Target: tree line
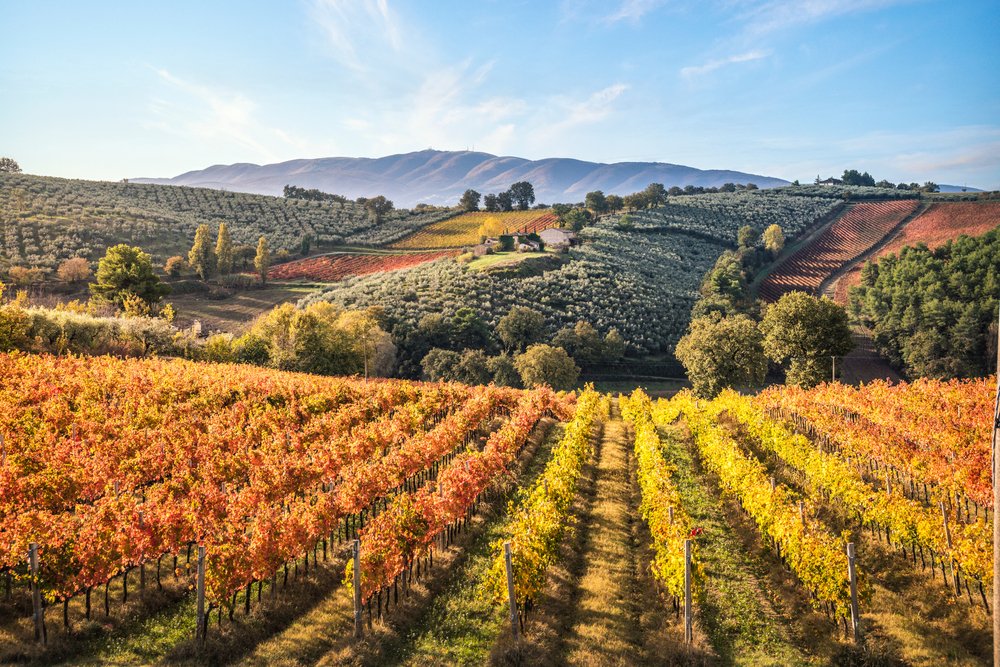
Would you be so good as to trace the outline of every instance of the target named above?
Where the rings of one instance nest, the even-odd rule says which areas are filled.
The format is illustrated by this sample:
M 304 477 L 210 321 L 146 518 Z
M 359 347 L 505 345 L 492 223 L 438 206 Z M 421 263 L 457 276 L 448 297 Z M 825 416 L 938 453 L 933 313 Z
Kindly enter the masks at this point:
M 860 285 L 851 291 L 849 309 L 856 318 L 873 329 L 875 342 L 880 354 L 910 377 L 923 376 L 941 379 L 956 377 L 977 377 L 994 372 L 996 363 L 997 311 L 1000 295 L 1000 229 L 995 229 L 980 237 L 972 238 L 964 235 L 932 250 L 922 243 L 863 265 Z

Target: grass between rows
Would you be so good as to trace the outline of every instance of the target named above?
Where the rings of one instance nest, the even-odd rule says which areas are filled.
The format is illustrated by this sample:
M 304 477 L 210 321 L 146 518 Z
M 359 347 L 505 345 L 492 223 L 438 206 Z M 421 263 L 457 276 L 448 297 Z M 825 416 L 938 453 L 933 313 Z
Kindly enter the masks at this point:
M 685 504 L 685 509 L 695 524 L 704 530 L 697 543 L 697 557 L 703 569 L 703 592 L 696 611 L 698 621 L 715 656 L 706 656 L 706 662 L 730 665 L 779 666 L 819 664 L 818 658 L 805 654 L 793 641 L 788 631 L 793 622 L 782 596 L 771 584 L 775 568 L 760 550 L 747 548 L 756 537 L 749 525 L 742 525 L 732 503 L 722 497 L 716 484 L 699 466 L 686 427 L 681 424 L 659 429 L 665 457 L 677 469 L 676 484 Z
M 481 530 L 467 547 L 465 559 L 451 573 L 441 591 L 426 607 L 422 615 L 412 628 L 386 647 L 384 664 L 427 665 L 482 664 L 488 662 L 498 638 L 509 632 L 507 610 L 481 598 L 477 593 L 494 557 L 493 544 L 504 536 L 511 517 L 510 508 L 500 505 L 485 520 Z M 554 447 L 562 437 L 564 429 L 562 424 L 555 426 L 526 465 L 518 480 L 519 487 L 529 488 L 543 471 Z
M 733 422 L 730 426 L 735 437 L 752 454 L 757 457 L 780 482 L 818 503 L 818 517 L 834 532 L 849 531 L 856 545 L 858 570 L 872 585 L 872 599 L 861 609 L 863 626 L 867 637 L 863 657 L 870 663 L 920 665 L 970 665 L 988 664 L 991 657 L 990 617 L 980 605 L 955 597 L 939 576 L 930 576 L 906 556 L 859 526 L 856 518 L 849 515 L 842 506 L 825 500 L 822 494 L 809 494 L 806 477 L 772 453 L 762 451 L 756 442 Z

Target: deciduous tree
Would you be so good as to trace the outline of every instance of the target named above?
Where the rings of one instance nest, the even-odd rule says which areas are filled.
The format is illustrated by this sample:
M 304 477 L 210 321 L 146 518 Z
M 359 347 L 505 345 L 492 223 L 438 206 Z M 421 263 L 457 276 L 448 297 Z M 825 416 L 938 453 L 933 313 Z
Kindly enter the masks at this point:
M 766 308 L 760 327 L 763 337 L 763 349 L 770 359 L 781 364 L 788 363 L 787 383 L 811 387 L 829 377 L 833 357 L 845 355 L 853 349 L 854 345 L 845 310 L 828 298 L 817 298 L 801 292 L 790 292 Z
M 219 275 L 227 275 L 231 273 L 234 265 L 234 254 L 232 241 L 226 223 L 222 222 L 219 226 L 217 241 L 215 248 L 215 252 L 217 260 L 217 267 Z
M 569 355 L 563 349 L 543 344 L 531 345 L 524 353 L 515 356 L 514 364 L 525 387 L 531 388 L 543 385 L 547 385 L 557 390 L 568 390 L 574 387 L 579 376 L 580 369 Z
M 259 239 L 254 260 L 254 266 L 262 284 L 266 283 L 268 273 L 271 263 L 271 257 L 268 244 L 266 237 L 262 236 Z
M 214 249 L 209 240 L 209 225 L 202 224 L 197 228 L 194 241 L 188 256 L 188 264 L 202 280 L 206 280 L 214 276 L 217 270 L 217 258 Z
M 755 321 L 744 315 L 725 317 L 714 315 L 692 320 L 687 333 L 677 344 L 675 354 L 685 368 L 688 377 L 697 393 L 706 398 L 711 398 L 727 387 L 754 386 L 762 383 L 766 374 L 768 364 L 762 346 L 762 336 Z

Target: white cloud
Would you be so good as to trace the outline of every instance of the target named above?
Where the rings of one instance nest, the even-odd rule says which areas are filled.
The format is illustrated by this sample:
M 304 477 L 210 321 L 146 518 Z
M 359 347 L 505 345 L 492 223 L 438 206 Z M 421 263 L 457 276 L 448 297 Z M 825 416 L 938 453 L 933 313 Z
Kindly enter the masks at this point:
M 728 65 L 744 63 L 762 59 L 770 55 L 770 51 L 758 50 L 754 50 L 720 59 L 710 60 L 700 65 L 683 67 L 680 71 L 681 76 L 685 78 L 690 78 L 707 74 Z
M 356 71 L 367 70 L 367 62 L 371 54 L 387 50 L 398 53 L 403 50 L 402 33 L 397 16 L 388 5 L 388 0 L 312 0 L 309 15 L 324 36 L 328 47 L 336 59 L 344 65 Z
M 622 95 L 628 88 L 627 84 L 617 83 L 592 93 L 587 99 L 569 104 L 567 108 L 568 112 L 564 120 L 556 124 L 555 128 L 564 129 L 585 124 L 591 124 L 602 120 L 612 113 L 614 109 L 614 101 Z
M 625 20 L 636 22 L 646 14 L 652 11 L 663 4 L 664 0 L 624 0 L 617 10 L 604 18 L 606 22 L 613 23 Z
M 165 85 L 149 103 L 152 116 L 146 125 L 186 138 L 220 142 L 249 150 L 255 159 L 275 161 L 282 149 L 304 150 L 306 145 L 281 129 L 264 125 L 255 116 L 257 105 L 245 95 L 236 91 L 225 91 L 183 79 L 164 69 L 155 69 L 159 79 Z
M 806 25 L 817 23 L 840 16 L 872 11 L 913 0 L 772 0 L 755 6 L 751 9 L 742 13 L 739 18 L 745 24 L 748 34 L 757 36 Z

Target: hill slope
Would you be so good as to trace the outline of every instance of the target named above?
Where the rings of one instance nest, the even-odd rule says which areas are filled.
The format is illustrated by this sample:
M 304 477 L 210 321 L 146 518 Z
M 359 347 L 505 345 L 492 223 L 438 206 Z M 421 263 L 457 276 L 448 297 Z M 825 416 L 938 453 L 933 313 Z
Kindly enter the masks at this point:
M 317 202 L 206 189 L 143 184 L 74 180 L 18 174 L 0 174 L 0 271 L 14 265 L 54 268 L 62 259 L 79 256 L 94 260 L 102 256 L 106 247 L 119 243 L 138 244 L 160 261 L 171 255 L 187 253 L 197 225 L 208 224 L 214 230 L 221 221 L 227 223 L 235 243 L 255 245 L 259 235 L 267 236 L 272 248 L 295 250 L 307 234 L 317 243 L 369 245 L 389 243 L 424 225 L 452 214 L 448 212 L 417 213 L 405 210 L 392 211 L 379 225 L 373 222 L 364 208 L 354 203 Z
M 506 190 L 513 182 L 528 180 L 534 185 L 537 200 L 545 203 L 582 201 L 588 191 L 601 190 L 607 193 L 626 194 L 640 190 L 655 181 L 668 187 L 689 185 L 709 187 L 720 186 L 727 182 L 742 183 L 752 182 L 763 188 L 787 185 L 782 179 L 727 170 L 703 170 L 674 164 L 651 162 L 596 163 L 564 158 L 552 158 L 534 161 L 516 157 L 500 157 L 483 152 L 426 150 L 377 158 L 334 158 L 302 159 L 267 165 L 246 164 L 218 165 L 168 178 L 136 178 L 132 182 L 196 186 L 277 195 L 288 184 L 342 194 L 352 198 L 383 194 L 399 205 L 409 206 L 419 202 L 453 205 L 468 187 L 484 193 Z

